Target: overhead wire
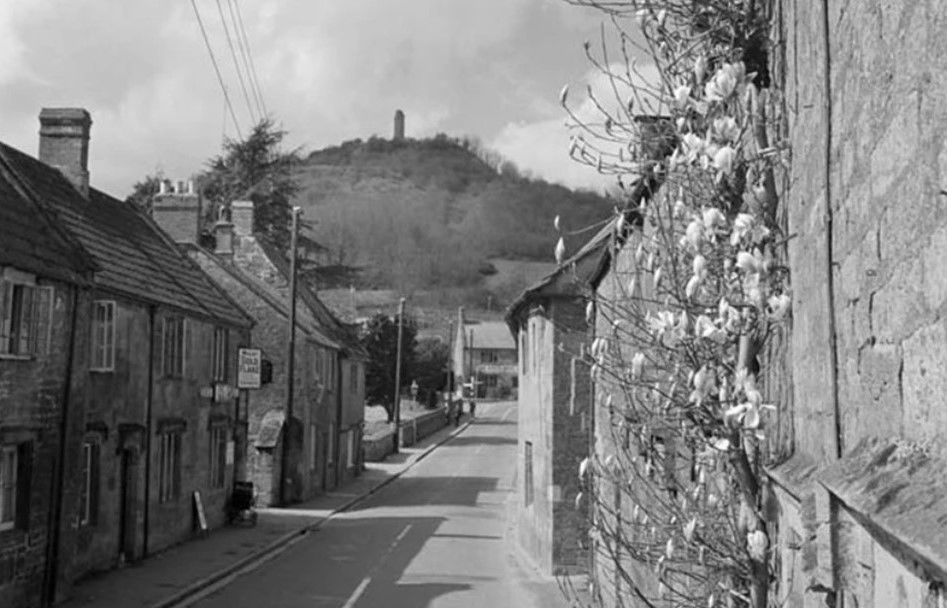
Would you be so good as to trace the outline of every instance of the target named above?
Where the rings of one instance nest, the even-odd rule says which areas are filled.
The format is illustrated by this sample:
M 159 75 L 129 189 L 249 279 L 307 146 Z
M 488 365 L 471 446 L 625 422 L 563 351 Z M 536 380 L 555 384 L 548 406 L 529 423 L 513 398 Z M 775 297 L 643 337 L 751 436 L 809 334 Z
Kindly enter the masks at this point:
M 220 0 L 215 0 L 227 43 L 232 58 L 239 82 L 247 107 L 251 120 L 254 124 L 258 122 L 253 109 L 240 66 L 223 10 L 221 4 Z
M 240 126 L 220 70 L 208 38 L 203 22 L 196 4 L 195 0 L 191 0 L 192 7 L 198 22 L 199 27 L 211 60 L 228 109 L 239 139 L 243 140 L 242 130 Z
M 241 32 L 238 19 L 235 12 L 233 0 L 227 0 L 228 9 L 230 14 L 230 18 L 237 44 L 240 54 L 249 86 L 257 112 L 258 116 L 262 118 L 265 114 L 262 108 L 260 92 L 258 87 L 253 79 L 248 55 L 246 47 L 244 43 L 244 36 Z
M 252 79 L 253 80 L 260 99 L 264 114 L 268 114 L 268 110 L 265 101 L 255 66 L 255 63 L 249 41 L 244 24 L 239 4 L 239 0 L 232 0 L 236 10 L 240 32 L 243 38 L 249 60 L 249 64 L 251 69 Z

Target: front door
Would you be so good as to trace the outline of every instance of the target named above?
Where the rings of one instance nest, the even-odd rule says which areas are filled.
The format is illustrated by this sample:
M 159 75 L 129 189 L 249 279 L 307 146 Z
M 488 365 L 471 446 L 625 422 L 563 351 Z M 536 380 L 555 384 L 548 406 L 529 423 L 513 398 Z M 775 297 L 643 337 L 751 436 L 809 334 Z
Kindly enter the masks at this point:
M 120 501 L 119 552 L 119 563 L 136 560 L 138 556 L 136 548 L 137 544 L 138 516 L 139 503 L 137 497 L 138 475 L 138 455 L 136 450 L 132 448 L 124 448 L 121 453 L 121 486 L 119 496 Z

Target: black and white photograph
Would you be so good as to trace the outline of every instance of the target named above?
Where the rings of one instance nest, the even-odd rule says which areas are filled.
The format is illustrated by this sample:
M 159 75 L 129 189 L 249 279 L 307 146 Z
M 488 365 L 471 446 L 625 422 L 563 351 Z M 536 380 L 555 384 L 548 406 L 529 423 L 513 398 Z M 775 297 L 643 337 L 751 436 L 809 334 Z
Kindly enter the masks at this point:
M 947 600 L 947 2 L 921 0 L 0 0 L 0 608 L 946 608 Z

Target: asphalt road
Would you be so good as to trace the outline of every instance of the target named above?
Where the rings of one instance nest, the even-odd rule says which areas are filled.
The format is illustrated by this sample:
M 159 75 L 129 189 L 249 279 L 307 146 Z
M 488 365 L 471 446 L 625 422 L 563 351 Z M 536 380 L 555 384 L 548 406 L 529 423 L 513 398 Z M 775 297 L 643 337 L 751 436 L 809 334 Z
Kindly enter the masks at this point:
M 443 608 L 479 606 L 529 608 L 554 608 L 568 606 L 553 579 L 541 576 L 530 563 L 517 556 L 507 515 L 513 495 L 516 454 L 516 418 L 515 403 L 479 404 L 477 419 L 467 430 L 441 446 L 399 478 L 347 512 L 337 515 L 278 557 L 241 577 L 195 605 L 205 608 L 277 607 L 296 608 Z

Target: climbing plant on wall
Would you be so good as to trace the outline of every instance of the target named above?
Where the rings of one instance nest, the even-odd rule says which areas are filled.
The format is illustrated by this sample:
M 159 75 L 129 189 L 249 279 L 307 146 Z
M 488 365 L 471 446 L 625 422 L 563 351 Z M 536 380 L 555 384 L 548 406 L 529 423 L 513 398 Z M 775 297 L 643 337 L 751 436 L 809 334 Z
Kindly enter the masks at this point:
M 763 471 L 767 434 L 780 404 L 764 402 L 759 354 L 790 309 L 789 274 L 775 253 L 788 237 L 779 230 L 778 174 L 784 171 L 789 156 L 768 109 L 779 93 L 770 78 L 768 56 L 769 4 L 752 0 L 570 0 L 574 4 L 600 9 L 614 27 L 614 37 L 603 28 L 601 44 L 584 46 L 604 85 L 590 88 L 581 104 L 572 103 L 566 88 L 560 98 L 572 121 L 571 157 L 615 177 L 627 192 L 627 205 L 615 211 L 610 279 L 617 288 L 589 293 L 588 319 L 596 324 L 596 336 L 586 356 L 594 381 L 598 411 L 608 415 L 595 423 L 609 440 L 579 466 L 586 490 L 575 500 L 589 502 L 596 561 L 607 564 L 608 580 L 593 576 L 592 598 L 600 606 L 607 595 L 623 606 L 767 606 L 771 596 L 774 498 Z M 561 264 L 566 254 L 561 240 L 555 251 Z

